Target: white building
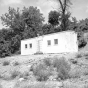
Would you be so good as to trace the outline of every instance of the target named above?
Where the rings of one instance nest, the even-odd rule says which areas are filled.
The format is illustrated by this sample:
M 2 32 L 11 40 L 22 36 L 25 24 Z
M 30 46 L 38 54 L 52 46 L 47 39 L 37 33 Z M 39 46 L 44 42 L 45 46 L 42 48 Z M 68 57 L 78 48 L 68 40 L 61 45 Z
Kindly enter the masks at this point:
M 62 53 L 69 52 L 73 53 L 74 52 L 78 52 L 78 48 L 77 37 L 77 33 L 76 33 L 73 31 L 64 31 L 62 32 L 54 33 L 41 36 L 33 38 L 27 39 L 21 41 L 21 55 L 26 55 L 33 54 L 37 52 L 50 53 Z

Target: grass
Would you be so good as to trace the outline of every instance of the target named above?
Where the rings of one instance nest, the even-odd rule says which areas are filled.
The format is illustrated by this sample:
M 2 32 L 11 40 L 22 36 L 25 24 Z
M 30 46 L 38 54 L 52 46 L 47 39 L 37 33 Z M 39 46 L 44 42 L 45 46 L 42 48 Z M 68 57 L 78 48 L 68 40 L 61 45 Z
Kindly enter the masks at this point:
M 35 82 L 37 83 L 33 82 L 30 84 L 27 82 L 22 83 L 20 82 L 18 83 L 17 81 L 17 85 L 16 83 L 15 88 L 59 88 L 60 84 L 59 84 L 56 82 L 57 83 L 53 82 Z

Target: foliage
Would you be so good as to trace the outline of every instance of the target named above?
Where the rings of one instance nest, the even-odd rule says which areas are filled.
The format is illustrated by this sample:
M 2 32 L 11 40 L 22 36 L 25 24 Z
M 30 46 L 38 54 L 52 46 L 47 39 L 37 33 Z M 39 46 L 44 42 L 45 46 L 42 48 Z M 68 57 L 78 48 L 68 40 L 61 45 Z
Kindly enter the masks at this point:
M 70 12 L 68 11 L 70 4 L 71 6 L 71 1 L 69 0 L 57 0 L 57 1 L 60 5 L 61 18 L 61 27 L 63 31 L 67 30 L 68 28 L 69 22 Z
M 59 58 L 54 58 L 53 65 L 53 66 L 57 68 L 58 76 L 60 78 L 63 80 L 69 78 L 70 65 L 68 63 L 65 59 L 67 58 L 61 57 L 61 58 L 57 59 Z
M 8 61 L 4 61 L 3 64 L 3 66 L 6 66 L 10 64 L 10 62 Z
M 9 55 L 11 54 L 10 49 L 10 42 L 8 41 L 1 40 L 0 43 L 0 57 L 10 56 Z
M 11 7 L 9 7 L 8 12 L 2 15 L 1 18 L 3 25 L 4 25 L 9 28 L 5 28 L 7 29 L 3 28 L 4 29 L 0 30 L 0 57 L 2 57 L 9 56 L 9 55 L 17 53 L 19 50 L 20 52 L 20 45 L 21 39 L 25 39 L 29 38 L 36 37 L 38 33 L 39 34 L 41 35 L 43 34 L 42 30 L 42 26 L 44 19 L 44 18 L 40 12 L 39 8 L 38 10 L 37 7 L 30 6 L 29 8 L 24 7 L 21 11 L 19 8 L 15 9 Z
M 86 47 L 87 41 L 83 38 L 79 40 L 78 45 L 79 48 L 83 48 L 85 45 Z
M 18 35 L 16 35 L 16 36 L 12 38 L 11 43 L 11 53 L 14 53 L 20 49 L 21 37 Z
M 46 34 L 54 33 L 54 29 L 52 25 L 48 24 L 44 24 L 42 27 L 43 32 L 44 36 Z
M 15 79 L 17 77 L 21 75 L 21 73 L 19 71 L 15 70 L 11 72 L 11 79 Z
M 82 47 L 86 46 L 87 42 L 85 38 L 84 37 L 84 33 L 82 32 L 78 32 L 78 47 L 80 48 L 84 48 Z
M 59 18 L 60 14 L 56 11 L 50 11 L 48 19 L 48 21 L 51 25 L 55 26 L 59 24 Z
M 13 63 L 13 66 L 18 66 L 20 63 L 16 61 Z
M 44 62 L 47 66 L 51 66 L 52 64 L 51 58 L 46 58 L 45 57 Z
M 39 64 L 34 68 L 33 67 L 33 72 L 36 77 L 37 75 L 37 80 L 42 81 L 46 81 L 50 75 L 50 72 L 48 68 L 47 70 L 47 66 L 45 64 L 41 63 Z
M 65 59 L 66 58 L 63 57 L 59 58 L 51 58 L 53 59 L 49 58 L 45 58 L 43 61 L 43 62 L 38 63 L 37 65 L 33 65 L 31 71 L 33 71 L 34 75 L 37 76 L 37 80 L 42 81 L 48 80 L 51 75 L 52 77 L 53 78 L 57 79 L 61 78 L 59 79 L 64 80 L 68 78 L 69 78 L 70 65 L 68 63 Z
M 29 8 L 24 7 L 22 11 L 22 15 L 23 19 L 26 24 L 27 27 L 30 28 L 31 28 L 30 31 L 30 35 L 34 37 L 35 35 L 36 37 L 38 33 L 39 34 L 41 35 L 42 33 L 41 26 L 42 28 L 42 23 L 44 20 L 44 18 L 40 12 L 39 8 L 38 10 L 37 7 L 30 6 Z
M 4 25 L 11 28 L 17 33 L 18 33 L 24 30 L 25 26 L 25 24 L 23 20 L 21 14 L 21 10 L 20 12 L 19 8 L 15 9 L 10 7 L 9 6 L 8 13 L 3 14 L 1 17 L 1 18 L 3 25 Z

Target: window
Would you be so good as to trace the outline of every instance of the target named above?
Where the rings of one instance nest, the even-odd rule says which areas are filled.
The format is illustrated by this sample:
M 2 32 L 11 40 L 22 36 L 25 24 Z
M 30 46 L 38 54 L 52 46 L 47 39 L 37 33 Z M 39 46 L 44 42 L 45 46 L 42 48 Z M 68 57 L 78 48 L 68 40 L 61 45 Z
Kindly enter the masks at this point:
M 49 39 L 47 42 L 48 46 L 52 45 L 51 44 L 51 41 Z
M 27 44 L 25 44 L 25 48 L 27 48 Z
M 58 39 L 54 39 L 54 44 L 57 45 L 58 43 Z
M 32 48 L 32 44 L 29 44 L 29 47 Z

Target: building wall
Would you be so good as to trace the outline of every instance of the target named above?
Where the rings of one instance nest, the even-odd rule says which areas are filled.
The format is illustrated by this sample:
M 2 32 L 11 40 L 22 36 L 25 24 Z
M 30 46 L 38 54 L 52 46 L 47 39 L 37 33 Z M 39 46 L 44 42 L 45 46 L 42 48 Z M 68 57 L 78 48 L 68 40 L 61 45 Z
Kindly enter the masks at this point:
M 77 36 L 77 34 L 75 32 L 71 31 L 63 31 L 65 32 L 60 32 L 46 35 L 30 39 L 22 40 L 21 43 L 21 55 L 24 55 L 33 54 L 39 51 L 43 52 L 44 53 L 56 53 L 71 52 L 78 52 Z M 54 39 L 58 39 L 58 43 L 56 46 L 54 43 Z M 47 43 L 48 39 L 49 40 L 51 41 L 51 45 L 49 47 Z M 32 43 L 32 47 L 30 50 L 29 44 Z M 28 46 L 27 49 L 25 49 L 25 44 L 29 45 Z
M 43 41 L 41 51 L 44 53 L 57 53 L 70 52 L 78 52 L 77 38 L 77 34 L 75 32 L 71 32 L 67 31 L 68 32 L 62 32 L 55 34 L 55 33 L 52 35 L 47 35 L 43 37 L 43 40 L 42 43 Z M 54 43 L 54 39 L 58 39 L 58 43 L 56 46 Z M 49 46 L 47 45 L 47 41 L 50 40 L 51 40 L 51 45 Z
M 21 42 L 21 55 L 24 55 L 33 54 L 37 52 L 38 45 L 37 42 L 37 38 L 33 38 L 35 39 L 31 39 L 23 40 Z M 27 44 L 27 48 L 25 48 L 25 44 Z M 32 48 L 30 48 L 30 44 L 32 44 Z

